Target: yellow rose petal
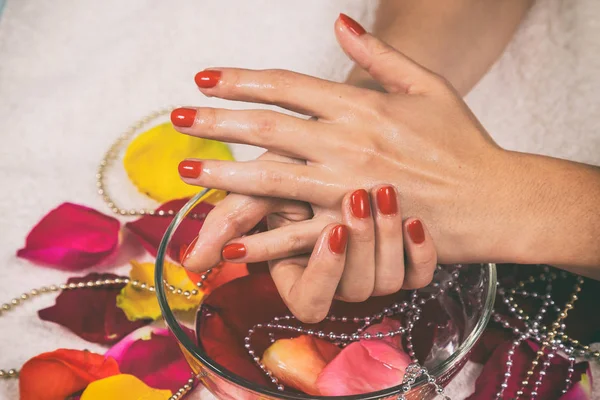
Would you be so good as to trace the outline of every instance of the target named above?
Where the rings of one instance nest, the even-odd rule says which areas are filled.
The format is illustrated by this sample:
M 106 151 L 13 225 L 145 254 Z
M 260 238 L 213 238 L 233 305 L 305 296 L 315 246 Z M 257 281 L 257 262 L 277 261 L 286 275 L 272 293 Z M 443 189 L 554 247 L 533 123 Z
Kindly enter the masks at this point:
M 181 134 L 174 129 L 171 123 L 165 123 L 152 128 L 136 137 L 127 148 L 124 158 L 124 167 L 130 179 L 140 192 L 161 203 L 180 198 L 191 197 L 203 189 L 184 183 L 178 175 L 178 166 L 181 161 L 186 158 L 233 160 L 233 156 L 225 143 Z
M 134 281 L 150 285 L 154 285 L 154 263 L 140 263 L 136 261 L 131 261 L 130 281 L 121 291 L 117 297 L 117 306 L 122 309 L 129 320 L 133 321 L 141 319 L 150 319 L 157 320 L 161 315 L 158 300 L 155 293 L 134 285 Z M 184 268 L 178 265 L 167 262 L 165 262 L 164 273 L 164 279 L 171 285 L 178 289 L 190 292 L 198 289 L 195 285 L 189 278 Z M 198 294 L 187 297 L 183 294 L 173 293 L 168 290 L 167 295 L 168 302 L 171 309 L 185 311 L 197 308 L 201 302 L 203 294 L 200 290 Z
M 167 400 L 172 394 L 170 390 L 162 390 L 151 388 L 135 376 L 126 374 L 119 374 L 90 383 L 81 396 L 81 400 Z

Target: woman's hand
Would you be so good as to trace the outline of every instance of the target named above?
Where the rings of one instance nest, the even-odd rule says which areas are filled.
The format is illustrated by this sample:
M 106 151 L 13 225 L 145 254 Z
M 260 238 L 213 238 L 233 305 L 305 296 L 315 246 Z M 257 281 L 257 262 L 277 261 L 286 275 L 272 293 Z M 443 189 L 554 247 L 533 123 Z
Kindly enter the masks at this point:
M 400 205 L 392 187 L 388 185 L 374 188 L 369 194 L 364 188 L 350 193 L 343 198 L 341 210 L 343 224 L 331 223 L 325 226 L 313 242 L 314 249 L 311 256 L 304 255 L 285 257 L 269 261 L 271 275 L 284 301 L 292 313 L 300 320 L 306 323 L 314 323 L 322 321 L 329 311 L 334 297 L 346 301 L 363 301 L 373 295 L 394 293 L 402 287 L 409 288 L 424 286 L 431 281 L 436 265 L 436 253 L 431 237 L 421 221 L 415 218 L 409 218 L 403 221 Z M 274 213 L 268 217 L 269 231 L 238 239 L 228 245 L 235 249 L 243 248 L 250 253 L 275 239 L 273 233 L 285 228 L 290 222 Z M 380 193 L 389 193 L 384 202 L 380 201 Z
M 336 24 L 336 32 L 344 50 L 362 66 L 391 93 L 387 94 L 325 81 L 286 71 L 255 71 L 225 68 L 200 72 L 195 79 L 204 94 L 221 98 L 279 105 L 293 111 L 316 116 L 318 120 L 306 120 L 270 111 L 237 111 L 203 108 L 174 110 L 172 120 L 181 132 L 202 137 L 260 146 L 282 155 L 307 160 L 306 165 L 259 160 L 243 163 L 203 160 L 188 160 L 183 163 L 192 174 L 182 174 L 186 182 L 249 195 L 276 197 L 310 202 L 317 216 L 319 208 L 334 216 L 344 194 L 358 187 L 371 188 L 389 182 L 398 188 L 407 214 L 421 217 L 431 228 L 440 258 L 446 262 L 474 260 L 481 254 L 475 240 L 487 226 L 487 208 L 492 198 L 483 198 L 491 192 L 484 186 L 495 184 L 492 179 L 501 164 L 503 151 L 497 147 L 449 85 L 441 78 L 419 66 L 351 23 L 340 18 Z

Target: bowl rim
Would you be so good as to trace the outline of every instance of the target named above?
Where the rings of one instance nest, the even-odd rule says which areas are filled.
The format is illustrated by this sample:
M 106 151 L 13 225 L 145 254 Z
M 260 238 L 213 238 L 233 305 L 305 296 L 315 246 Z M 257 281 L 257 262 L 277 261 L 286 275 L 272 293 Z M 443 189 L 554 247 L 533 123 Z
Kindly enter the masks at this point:
M 293 400 L 308 399 L 314 400 L 321 399 L 370 400 L 377 400 L 402 393 L 400 385 L 376 392 L 361 395 L 343 396 L 312 396 L 304 394 L 286 393 L 263 387 L 228 371 L 210 358 L 197 346 L 193 342 L 183 330 L 169 306 L 163 281 L 163 268 L 169 244 L 177 228 L 187 215 L 211 189 L 205 188 L 189 200 L 175 215 L 164 234 L 159 246 L 155 262 L 155 289 L 162 315 L 168 327 L 179 342 L 203 367 L 242 388 L 250 389 L 256 393 L 276 398 Z M 433 376 L 441 376 L 453 367 L 464 357 L 468 354 L 483 332 L 489 321 L 492 313 L 496 295 L 496 265 L 492 263 L 483 263 L 487 268 L 489 277 L 487 286 L 488 294 L 484 302 L 482 315 L 471 332 L 452 355 L 428 372 Z M 411 390 L 427 385 L 426 378 L 422 376 L 411 386 Z

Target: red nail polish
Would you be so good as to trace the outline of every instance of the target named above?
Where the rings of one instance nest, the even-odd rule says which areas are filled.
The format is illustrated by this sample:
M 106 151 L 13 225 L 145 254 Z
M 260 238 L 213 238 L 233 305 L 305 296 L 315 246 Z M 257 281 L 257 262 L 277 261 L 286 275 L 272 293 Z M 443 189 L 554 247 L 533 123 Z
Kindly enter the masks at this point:
M 187 178 L 193 178 L 191 179 L 197 178 L 201 175 L 202 169 L 202 162 L 195 160 L 184 160 L 179 164 L 178 169 L 180 176 Z
M 176 108 L 171 113 L 171 121 L 174 126 L 181 127 L 191 127 L 194 123 L 196 116 L 197 110 L 189 108 Z
M 377 205 L 381 213 L 385 215 L 391 215 L 396 214 L 398 209 L 395 189 L 391 186 L 386 186 L 377 190 L 376 195 Z
M 424 242 L 425 236 L 424 230 L 421 221 L 417 219 L 410 222 L 407 226 L 407 231 L 411 240 L 416 244 L 420 244 Z
M 219 83 L 221 76 L 221 71 L 211 70 L 206 70 L 200 72 L 195 75 L 195 81 L 198 87 L 203 88 L 210 88 L 214 87 Z
M 226 260 L 233 260 L 241 258 L 246 255 L 246 249 L 244 245 L 240 243 L 233 243 L 225 246 L 222 251 L 222 257 Z
M 370 216 L 370 211 L 369 196 L 366 190 L 361 189 L 352 193 L 350 200 L 351 209 L 354 216 L 361 219 L 366 218 Z
M 345 14 L 341 13 L 339 16 L 340 21 L 354 34 L 358 36 L 360 36 L 366 33 L 366 30 L 357 22 L 356 21 Z
M 183 263 L 188 257 L 190 253 L 193 249 L 196 243 L 197 243 L 198 237 L 197 237 L 193 239 L 193 240 L 188 246 L 182 245 L 180 249 L 180 262 Z
M 330 234 L 329 241 L 329 246 L 331 251 L 336 254 L 343 254 L 346 248 L 347 241 L 348 237 L 348 230 L 346 226 L 342 225 L 336 225 L 332 230 Z

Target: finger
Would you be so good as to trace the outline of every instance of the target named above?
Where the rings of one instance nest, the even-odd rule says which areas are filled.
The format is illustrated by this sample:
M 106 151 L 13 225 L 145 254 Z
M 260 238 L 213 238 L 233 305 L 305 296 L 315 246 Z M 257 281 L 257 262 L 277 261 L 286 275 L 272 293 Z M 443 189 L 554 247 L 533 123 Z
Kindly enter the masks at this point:
M 258 199 L 236 194 L 230 194 L 215 206 L 207 216 L 197 237 L 183 254 L 181 260 L 184 267 L 194 272 L 203 272 L 217 265 L 221 260 L 221 251 L 224 245 L 232 239 L 241 236 L 249 231 L 259 223 L 270 211 L 276 205 L 277 199 L 262 198 Z
M 314 323 L 322 321 L 328 313 L 340 279 L 344 270 L 344 264 L 346 256 L 346 246 L 348 239 L 348 227 L 333 224 L 326 227 L 321 234 L 306 268 L 292 259 L 286 259 L 271 263 L 271 275 L 284 301 L 292 313 L 301 321 L 307 323 Z
M 295 256 L 302 254 L 310 253 L 314 247 L 319 236 L 328 221 L 316 219 L 294 222 L 281 227 L 241 238 L 238 238 L 224 246 L 222 252 L 222 258 L 227 261 L 231 261 L 243 263 L 249 263 L 273 260 Z
M 327 141 L 334 136 L 323 133 L 329 129 L 328 125 L 312 119 L 303 119 L 268 110 L 233 110 L 209 108 L 176 108 L 171 113 L 171 120 L 175 128 L 180 132 L 193 136 L 233 143 L 247 144 L 268 149 L 280 154 L 297 158 L 312 160 L 321 150 L 327 148 Z
M 376 37 L 366 32 L 362 26 L 348 16 L 341 14 L 335 24 L 336 36 L 342 48 L 358 65 L 364 69 L 390 93 L 403 93 L 412 94 L 426 92 L 439 80 L 437 76 Z
M 405 221 L 403 230 L 404 234 L 404 244 L 406 249 L 407 255 L 406 273 L 403 286 L 404 289 L 414 289 L 421 288 L 428 285 L 431 281 L 437 264 L 437 255 L 433 240 L 423 223 L 418 219 L 414 218 L 410 218 Z
M 375 284 L 373 295 L 379 296 L 391 294 L 396 292 L 402 288 L 404 279 L 404 256 L 402 228 L 403 224 L 400 204 L 396 189 L 392 186 L 387 185 L 375 187 L 371 192 L 372 200 L 374 204 L 374 214 L 376 237 L 376 257 Z
M 285 70 L 252 70 L 232 68 L 221 68 L 202 71 L 196 75 L 195 80 L 201 91 L 206 95 L 218 97 L 225 99 L 249 102 L 271 104 L 306 115 L 327 119 L 335 119 L 346 111 L 355 101 L 357 94 L 360 90 L 351 86 L 333 82 Z
M 349 237 L 345 268 L 337 292 L 337 298 L 350 302 L 363 302 L 372 295 L 375 283 L 375 237 L 374 224 L 372 216 L 369 195 L 366 190 L 361 189 L 345 196 L 342 205 L 343 222 L 349 227 Z
M 338 194 L 341 190 L 329 173 L 315 166 L 302 165 L 270 161 L 252 161 L 242 162 L 215 160 L 197 160 L 189 159 L 182 161 L 179 165 L 179 172 L 183 180 L 190 184 L 224 190 L 251 196 L 265 196 L 304 201 L 317 205 L 328 206 L 336 203 L 341 198 Z

